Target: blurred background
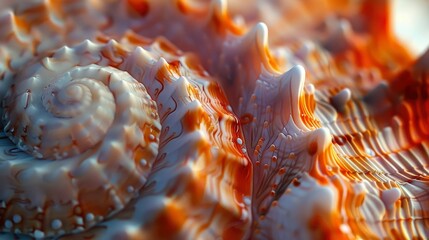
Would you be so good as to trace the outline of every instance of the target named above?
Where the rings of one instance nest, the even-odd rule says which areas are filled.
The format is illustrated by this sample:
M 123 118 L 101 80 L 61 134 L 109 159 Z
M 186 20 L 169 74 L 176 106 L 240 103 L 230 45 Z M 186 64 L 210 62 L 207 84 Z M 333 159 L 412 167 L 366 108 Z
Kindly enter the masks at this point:
M 353 6 L 358 6 L 364 2 L 370 2 L 375 5 L 390 2 L 393 19 L 393 26 L 394 32 L 403 43 L 411 49 L 414 54 L 419 55 L 429 48 L 429 0 L 248 0 L 244 1 L 240 0 L 226 0 L 228 7 L 228 12 L 248 23 L 252 24 L 258 21 L 262 21 L 268 25 L 268 27 L 277 32 L 270 31 L 270 39 L 272 42 L 277 35 L 286 35 L 289 33 L 297 33 L 297 30 L 306 29 L 313 23 L 325 19 L 333 10 L 340 12 L 345 9 L 349 12 L 356 10 Z M 192 0 L 198 2 L 207 2 L 210 0 Z
M 400 40 L 408 46 L 415 54 L 419 55 L 429 48 L 429 0 L 392 0 L 393 2 L 392 7 L 394 19 L 394 29 L 396 34 Z

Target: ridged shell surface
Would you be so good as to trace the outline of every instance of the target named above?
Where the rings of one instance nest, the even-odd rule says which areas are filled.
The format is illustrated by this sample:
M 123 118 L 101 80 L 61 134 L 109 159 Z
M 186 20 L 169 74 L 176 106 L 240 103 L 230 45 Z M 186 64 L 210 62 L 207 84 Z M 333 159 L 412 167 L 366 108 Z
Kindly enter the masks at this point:
M 429 141 L 429 87 L 429 51 L 416 56 L 392 31 L 393 1 L 343 1 L 253 0 L 246 2 L 235 0 L 128 0 L 124 1 L 78 0 L 42 0 L 20 1 L 5 0 L 0 3 L 0 237 L 4 239 L 426 239 L 429 235 Z M 429 7 L 422 1 L 416 1 L 420 8 Z

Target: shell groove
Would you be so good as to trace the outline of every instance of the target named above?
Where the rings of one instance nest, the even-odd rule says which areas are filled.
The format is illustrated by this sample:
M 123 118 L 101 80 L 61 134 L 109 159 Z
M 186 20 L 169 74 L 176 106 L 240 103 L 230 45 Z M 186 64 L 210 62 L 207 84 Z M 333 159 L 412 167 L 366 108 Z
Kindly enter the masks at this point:
M 95 46 L 89 42 L 77 47 L 77 51 L 62 49 L 52 56 L 26 66 L 15 79 L 3 100 L 2 124 L 4 133 L 14 144 L 7 143 L 7 139 L 3 138 L 2 151 L 11 153 L 1 159 L 2 172 L 1 198 L 6 207 L 2 215 L 4 225 L 18 213 L 22 220 L 10 227 L 11 230 L 19 229 L 24 232 L 40 229 L 46 236 L 83 231 L 103 219 L 122 209 L 135 195 L 135 189 L 140 189 L 145 182 L 150 169 L 139 164 L 142 160 L 151 165 L 158 153 L 159 137 L 161 130 L 156 104 L 149 96 L 144 86 L 126 72 L 107 66 L 77 64 L 79 52 L 83 47 L 87 51 L 94 51 Z M 94 196 L 101 196 L 104 200 L 99 203 L 93 201 Z M 16 143 L 18 153 L 12 153 Z M 24 154 L 30 155 L 21 160 Z
M 6 0 L 0 3 L 0 238 L 107 239 L 425 239 L 429 235 L 428 200 L 428 85 L 429 51 L 416 59 L 392 32 L 392 1 L 285 1 L 252 0 L 245 4 L 236 0 L 191 1 L 179 0 L 97 0 L 59 1 L 33 0 L 25 2 Z
M 56 211 L 61 211 L 62 215 L 56 215 L 40 207 L 35 214 L 46 213 L 50 218 L 38 218 L 29 226 L 24 209 L 20 215 L 22 219 L 19 223 L 12 222 L 17 208 L 12 202 L 13 197 L 4 198 L 5 207 L 2 213 L 3 231 L 21 232 L 37 238 L 71 234 L 83 237 L 107 238 L 113 236 L 131 236 L 135 233 L 122 226 L 139 224 L 139 235 L 150 236 L 242 236 L 246 233 L 242 229 L 250 223 L 249 206 L 244 204 L 244 197 L 250 198 L 250 186 L 240 186 L 238 182 L 251 176 L 251 167 L 241 148 L 235 141 L 240 135 L 237 120 L 226 107 L 224 94 L 215 83 L 210 82 L 191 57 L 181 56 L 162 39 L 151 43 L 143 39 L 135 39 L 135 34 L 129 33 L 119 43 L 114 40 L 96 43 L 87 40 L 73 47 L 63 47 L 29 66 L 15 78 L 9 92 L 5 95 L 3 113 L 5 121 L 14 118 L 15 111 L 23 115 L 11 102 L 18 104 L 23 101 L 14 100 L 31 90 L 36 92 L 32 98 L 39 100 L 36 105 L 41 109 L 30 111 L 25 117 L 33 122 L 48 117 L 53 129 L 60 132 L 49 131 L 47 137 L 34 137 L 34 145 L 23 145 L 22 149 L 40 158 L 36 164 L 54 164 L 61 176 L 82 177 L 78 180 L 73 180 L 68 190 L 56 179 L 47 179 L 51 186 L 50 193 L 64 198 L 64 192 L 80 198 L 71 200 L 71 214 L 63 205 L 64 199 L 46 199 Z M 101 196 L 105 203 L 105 208 L 93 201 L 94 195 L 87 195 L 86 208 L 80 207 L 83 198 L 81 192 L 88 188 L 90 193 Z M 90 138 L 84 137 L 82 145 L 72 146 L 76 141 L 72 141 L 75 136 L 85 136 L 86 131 L 82 127 L 91 127 L 93 121 L 95 128 Z M 12 135 L 6 126 L 4 131 L 14 142 L 28 139 L 24 130 L 14 131 Z M 55 133 L 57 138 L 61 132 L 63 142 L 47 141 L 48 149 L 39 149 L 40 142 Z M 200 224 L 210 217 L 217 219 L 217 225 L 208 225 L 202 232 Z M 193 205 L 214 207 L 192 211 L 192 219 L 187 214 Z M 156 223 L 165 222 L 172 232 L 165 232 Z M 61 125 L 65 121 L 72 130 L 68 134 Z M 98 136 L 106 131 L 102 139 L 106 146 L 97 142 Z M 57 156 L 58 151 L 70 155 L 70 159 Z M 180 228 L 190 224 L 194 231 L 184 231 Z M 38 192 L 28 192 L 27 199 L 33 199 Z M 11 165 L 8 157 L 1 160 L 3 165 Z M 35 86 L 30 86 L 36 79 L 44 79 Z M 11 170 L 4 167 L 5 180 Z M 58 149 L 48 147 L 53 143 L 58 144 Z M 56 160 L 45 159 L 50 153 Z M 20 152 L 14 159 L 27 155 Z M 73 218 L 67 217 L 77 211 L 77 216 Z M 178 187 L 177 183 L 183 183 L 186 188 Z M 29 202 L 34 205 L 44 205 L 38 202 Z M 34 182 L 34 174 L 27 179 Z M 116 224 L 116 218 L 125 220 Z M 22 183 L 29 188 L 35 185 Z M 206 101 L 209 99 L 222 99 L 218 101 Z M 105 215 L 90 210 L 94 208 Z M 26 109 L 33 106 L 31 100 Z M 36 131 L 26 128 L 30 134 Z M 131 41 L 140 41 L 137 46 Z M 11 185 L 1 185 L 6 189 Z M 99 107 L 104 109 L 97 114 Z M 43 125 L 46 130 L 50 125 Z M 82 53 L 88 57 L 81 58 Z M 103 182 L 111 180 L 110 184 Z M 111 195 L 112 201 L 107 201 Z

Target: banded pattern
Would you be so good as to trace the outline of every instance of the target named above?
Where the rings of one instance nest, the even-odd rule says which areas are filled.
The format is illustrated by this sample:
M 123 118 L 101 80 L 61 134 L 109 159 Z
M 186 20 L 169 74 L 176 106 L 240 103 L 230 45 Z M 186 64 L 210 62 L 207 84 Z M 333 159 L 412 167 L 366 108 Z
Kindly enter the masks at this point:
M 330 239 L 425 238 L 429 235 L 427 162 L 429 158 L 428 131 L 428 87 L 429 51 L 416 60 L 391 32 L 392 15 L 389 1 L 342 1 L 252 0 L 244 3 L 236 0 L 189 1 L 183 0 L 58 0 L 33 0 L 24 2 L 4 0 L 0 7 L 0 238 L 109 239 Z

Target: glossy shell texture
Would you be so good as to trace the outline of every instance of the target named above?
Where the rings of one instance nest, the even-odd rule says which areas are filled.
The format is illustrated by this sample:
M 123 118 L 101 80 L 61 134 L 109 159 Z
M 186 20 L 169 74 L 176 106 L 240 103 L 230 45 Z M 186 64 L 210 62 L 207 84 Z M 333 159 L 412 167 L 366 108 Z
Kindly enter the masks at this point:
M 429 234 L 429 143 L 429 87 L 429 52 L 417 56 L 392 33 L 392 1 L 343 1 L 253 0 L 243 6 L 242 1 L 141 0 L 113 1 L 90 0 L 66 1 L 31 0 L 26 2 L 7 0 L 0 3 L 0 239 L 334 239 L 425 239 Z

